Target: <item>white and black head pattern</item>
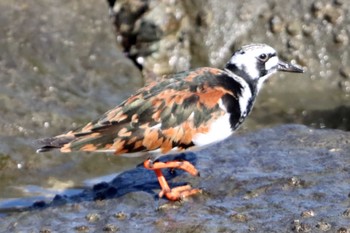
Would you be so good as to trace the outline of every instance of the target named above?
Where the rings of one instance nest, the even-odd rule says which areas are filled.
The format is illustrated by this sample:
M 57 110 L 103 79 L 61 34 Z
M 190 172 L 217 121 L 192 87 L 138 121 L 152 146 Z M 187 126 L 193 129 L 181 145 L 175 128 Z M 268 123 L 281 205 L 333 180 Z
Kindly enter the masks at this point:
M 303 70 L 293 65 L 286 63 L 282 61 L 278 58 L 276 50 L 269 46 L 264 44 L 253 44 L 244 46 L 239 50 L 235 52 L 229 61 L 226 65 L 226 68 L 240 77 L 241 77 L 254 89 L 253 92 L 258 92 L 261 87 L 263 82 L 272 74 L 278 71 L 295 72 L 303 72 Z

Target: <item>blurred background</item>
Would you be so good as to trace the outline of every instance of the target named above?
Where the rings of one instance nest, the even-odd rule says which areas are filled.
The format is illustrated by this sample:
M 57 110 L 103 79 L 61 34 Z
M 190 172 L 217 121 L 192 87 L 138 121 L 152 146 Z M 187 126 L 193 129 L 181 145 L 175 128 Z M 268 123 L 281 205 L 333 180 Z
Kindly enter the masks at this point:
M 193 0 L 189 1 L 171 0 L 96 1 L 90 0 L 60 1 L 48 0 L 0 0 L 0 83 L 0 207 L 17 206 L 20 198 L 33 196 L 52 197 L 60 190 L 83 187 L 89 184 L 87 180 L 119 172 L 133 167 L 143 159 L 126 159 L 100 154 L 77 153 L 61 155 L 57 152 L 35 154 L 35 140 L 59 134 L 92 120 L 118 104 L 147 82 L 160 75 L 202 66 L 223 67 L 235 49 L 250 43 L 266 43 L 277 49 L 281 58 L 300 64 L 307 71 L 301 75 L 278 74 L 269 80 L 260 94 L 251 115 L 238 133 L 242 133 L 281 124 L 294 123 L 304 124 L 316 128 L 350 129 L 349 114 L 350 73 L 349 58 L 350 5 L 346 0 L 280 1 L 237 1 Z

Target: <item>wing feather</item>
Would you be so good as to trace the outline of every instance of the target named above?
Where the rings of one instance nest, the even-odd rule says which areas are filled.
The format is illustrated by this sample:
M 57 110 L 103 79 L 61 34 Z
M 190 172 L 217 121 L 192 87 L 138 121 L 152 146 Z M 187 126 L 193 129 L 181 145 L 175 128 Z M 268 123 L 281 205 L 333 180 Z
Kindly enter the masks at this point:
M 157 84 L 153 83 L 141 89 L 135 94 L 118 106 L 104 114 L 101 118 L 65 135 L 61 135 L 51 139 L 51 145 L 55 145 L 55 148 L 60 147 L 62 152 L 69 152 L 74 150 L 89 151 L 113 151 L 117 154 L 131 153 L 156 150 L 160 149 L 161 152 L 165 153 L 175 147 L 180 148 L 186 148 L 193 145 L 192 138 L 199 133 L 205 133 L 209 130 L 210 124 L 226 112 L 219 105 L 220 99 L 225 95 L 230 95 L 236 98 L 235 94 L 232 90 L 226 89 L 224 84 L 220 80 L 220 76 L 224 71 L 218 69 L 208 68 L 199 68 L 199 69 L 170 76 L 165 80 Z M 41 148 L 50 148 L 50 140 Z M 58 143 L 60 140 L 62 144 Z

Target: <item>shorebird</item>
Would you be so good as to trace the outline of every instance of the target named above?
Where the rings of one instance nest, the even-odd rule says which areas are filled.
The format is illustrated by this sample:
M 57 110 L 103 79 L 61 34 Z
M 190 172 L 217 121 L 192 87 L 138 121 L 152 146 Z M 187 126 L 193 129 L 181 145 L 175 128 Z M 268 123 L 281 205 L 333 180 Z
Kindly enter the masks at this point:
M 62 153 L 77 151 L 102 152 L 128 156 L 148 156 L 144 162 L 144 167 L 155 172 L 161 188 L 159 196 L 164 196 L 173 201 L 198 193 L 201 189 L 194 189 L 189 185 L 170 188 L 162 172 L 163 168 L 181 169 L 193 175 L 199 174 L 196 168 L 188 161 L 175 161 L 161 162 L 157 160 L 160 156 L 170 153 L 207 145 L 223 140 L 231 135 L 242 123 L 251 111 L 255 100 L 265 80 L 277 71 L 302 73 L 303 69 L 280 60 L 274 48 L 264 44 L 252 44 L 243 47 L 234 53 L 223 69 L 204 67 L 169 75 L 158 82 L 153 82 L 142 88 L 133 95 L 114 108 L 108 111 L 97 120 L 88 123 L 82 127 L 57 136 L 40 140 L 41 146 L 36 152 L 44 152 L 59 148 Z

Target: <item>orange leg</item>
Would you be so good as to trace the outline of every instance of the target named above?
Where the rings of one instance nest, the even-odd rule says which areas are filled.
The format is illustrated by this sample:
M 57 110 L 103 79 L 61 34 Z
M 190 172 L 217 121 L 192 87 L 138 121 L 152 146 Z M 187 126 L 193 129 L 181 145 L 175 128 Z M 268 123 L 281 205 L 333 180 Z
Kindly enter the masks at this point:
M 174 201 L 185 198 L 198 193 L 202 191 L 198 189 L 192 189 L 190 185 L 179 186 L 172 189 L 169 186 L 161 170 L 164 168 L 181 169 L 195 176 L 199 175 L 199 173 L 193 165 L 187 161 L 180 161 L 158 162 L 153 163 L 149 160 L 144 161 L 144 167 L 149 170 L 153 170 L 157 177 L 162 190 L 159 194 L 159 197 L 166 196 L 169 200 Z

